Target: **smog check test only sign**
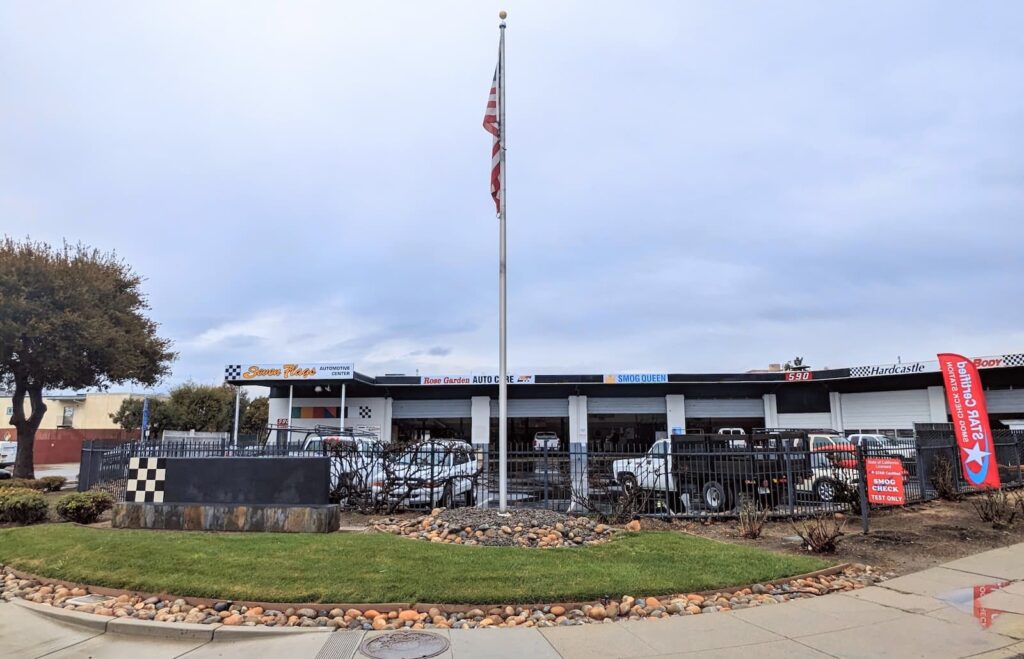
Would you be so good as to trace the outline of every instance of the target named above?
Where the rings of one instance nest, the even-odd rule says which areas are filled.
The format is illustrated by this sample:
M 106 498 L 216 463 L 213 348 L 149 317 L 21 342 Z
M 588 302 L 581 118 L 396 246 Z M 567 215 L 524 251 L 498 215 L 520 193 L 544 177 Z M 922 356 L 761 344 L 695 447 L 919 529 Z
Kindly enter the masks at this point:
M 902 462 L 898 459 L 890 458 L 866 458 L 865 464 L 868 501 L 873 504 L 890 505 L 902 505 L 906 503 L 904 486 Z

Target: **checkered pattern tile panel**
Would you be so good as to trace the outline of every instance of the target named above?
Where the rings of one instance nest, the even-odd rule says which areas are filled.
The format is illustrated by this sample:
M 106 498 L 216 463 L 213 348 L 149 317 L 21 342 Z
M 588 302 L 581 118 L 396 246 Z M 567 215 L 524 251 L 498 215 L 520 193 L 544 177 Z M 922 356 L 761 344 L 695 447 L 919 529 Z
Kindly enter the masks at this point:
M 166 458 L 146 458 L 132 457 L 129 461 L 128 477 L 125 498 L 126 502 L 149 503 L 162 503 L 164 498 L 166 475 Z
M 362 406 L 362 404 L 359 408 L 359 418 L 364 419 L 370 419 L 372 416 L 372 410 L 370 406 Z
M 242 365 L 229 365 L 225 367 L 225 381 L 239 379 L 242 374 Z

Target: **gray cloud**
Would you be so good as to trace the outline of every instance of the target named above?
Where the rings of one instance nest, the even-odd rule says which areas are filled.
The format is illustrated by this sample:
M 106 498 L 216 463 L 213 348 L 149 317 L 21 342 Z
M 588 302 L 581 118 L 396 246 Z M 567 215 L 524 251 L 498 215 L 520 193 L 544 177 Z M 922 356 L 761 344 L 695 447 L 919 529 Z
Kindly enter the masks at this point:
M 938 350 L 990 353 L 1024 349 L 1020 245 L 1023 238 L 1024 48 L 1017 33 L 1024 9 L 1013 4 L 935 8 L 927 3 L 851 6 L 792 1 L 780 4 L 699 5 L 657 2 L 628 6 L 525 2 L 515 6 L 509 24 L 509 354 L 513 371 L 742 370 L 802 354 L 813 364 L 835 365 L 927 357 Z M 56 242 L 65 237 L 116 250 L 145 274 L 154 314 L 181 354 L 174 378 L 217 379 L 223 363 L 240 359 L 352 359 L 365 372 L 493 370 L 497 354 L 496 272 L 497 228 L 487 187 L 490 140 L 479 124 L 497 49 L 493 10 L 477 2 L 449 3 L 421 13 L 322 3 L 287 6 L 197 2 L 169 5 L 8 4 L 0 7 L 0 216 L 8 219 L 2 230 Z M 968 301 L 970 312 L 953 323 L 943 309 L 954 298 Z

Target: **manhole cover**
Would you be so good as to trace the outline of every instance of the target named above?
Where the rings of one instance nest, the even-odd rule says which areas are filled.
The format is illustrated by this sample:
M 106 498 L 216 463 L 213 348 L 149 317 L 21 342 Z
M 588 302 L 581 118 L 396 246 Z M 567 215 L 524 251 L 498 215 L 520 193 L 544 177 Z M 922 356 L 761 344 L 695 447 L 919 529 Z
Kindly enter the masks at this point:
M 424 659 L 444 653 L 449 647 L 449 641 L 444 637 L 434 633 L 419 631 L 398 631 L 376 636 L 365 641 L 361 644 L 360 651 L 365 655 L 373 659 Z

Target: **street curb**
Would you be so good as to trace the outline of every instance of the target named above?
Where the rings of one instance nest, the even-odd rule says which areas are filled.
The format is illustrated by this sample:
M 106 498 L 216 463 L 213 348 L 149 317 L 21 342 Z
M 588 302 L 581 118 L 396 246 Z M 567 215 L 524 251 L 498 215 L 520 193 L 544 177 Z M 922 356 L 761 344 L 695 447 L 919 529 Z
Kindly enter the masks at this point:
M 9 602 L 28 610 L 61 622 L 98 631 L 102 633 L 106 631 L 108 625 L 114 618 L 82 612 L 72 611 L 49 605 L 31 602 L 16 597 Z
M 159 622 L 129 618 L 115 618 L 110 620 L 106 630 L 108 634 L 115 634 L 141 636 L 169 639 L 179 639 L 209 641 L 213 639 L 214 631 L 221 626 L 220 623 L 204 624 L 181 623 Z
M 238 626 L 220 625 L 214 631 L 212 640 L 237 640 L 241 638 L 251 638 L 263 636 L 279 636 L 316 633 L 326 634 L 335 632 L 334 626 L 320 627 L 278 627 L 256 626 Z

